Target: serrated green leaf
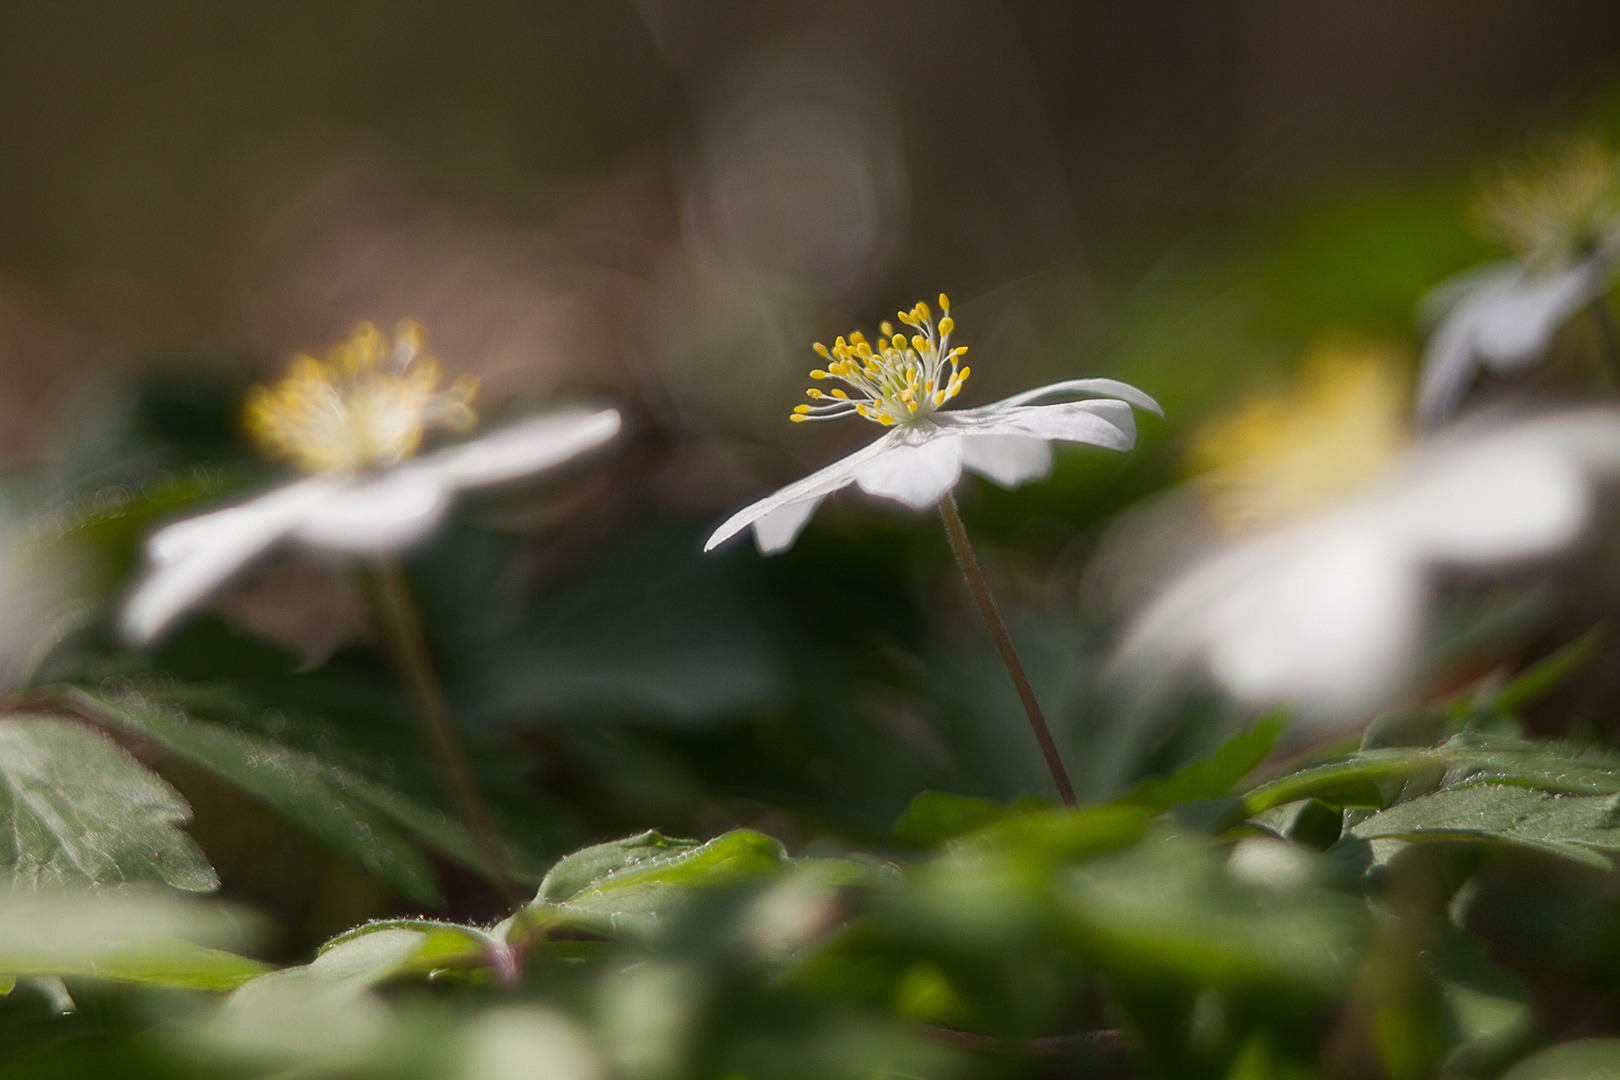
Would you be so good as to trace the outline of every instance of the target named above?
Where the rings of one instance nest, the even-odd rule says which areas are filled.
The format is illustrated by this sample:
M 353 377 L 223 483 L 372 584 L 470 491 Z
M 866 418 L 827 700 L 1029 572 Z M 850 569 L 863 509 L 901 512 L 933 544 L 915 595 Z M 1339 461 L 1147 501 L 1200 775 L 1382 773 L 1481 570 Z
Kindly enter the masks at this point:
M 1612 863 L 1597 851 L 1620 849 L 1620 796 L 1558 794 L 1503 784 L 1482 784 L 1436 792 L 1397 805 L 1365 819 L 1348 832 L 1357 839 L 1450 840 L 1479 840 L 1505 842 L 1561 855 L 1608 870 Z
M 652 831 L 617 841 L 587 848 L 560 861 L 542 883 L 538 897 L 521 915 L 539 922 L 558 918 L 575 927 L 610 936 L 643 934 L 652 929 L 664 908 L 683 899 L 687 890 L 753 879 L 788 867 L 786 852 L 777 840 L 752 830 L 735 830 L 705 843 L 669 838 Z
M 1161 812 L 1179 804 L 1216 799 L 1226 795 L 1269 754 L 1283 726 L 1284 716 L 1269 712 L 1257 720 L 1249 730 L 1228 740 L 1208 758 L 1192 762 L 1167 777 L 1151 777 L 1140 782 L 1119 801 Z
M 902 843 L 919 847 L 927 847 L 970 833 L 1006 816 L 1009 811 L 991 800 L 934 791 L 925 791 L 914 797 L 907 810 L 896 823 L 893 830 L 895 839 Z
M 129 731 L 206 770 L 266 802 L 372 874 L 385 879 L 420 904 L 437 905 L 440 895 L 434 871 L 416 844 L 370 801 L 354 797 L 351 790 L 365 781 L 310 754 L 292 750 L 264 738 L 216 724 L 192 719 L 176 709 L 164 708 L 136 693 L 68 687 L 61 691 L 70 706 Z
M 0 809 L 7 826 L 0 838 L 0 869 L 9 874 L 12 889 L 158 882 L 195 893 L 217 889 L 219 880 L 199 847 L 180 827 L 191 818 L 189 805 L 167 783 L 97 732 L 77 722 L 42 716 L 9 716 L 0 721 Z
M 8 977 L 47 977 L 92 978 L 163 986 L 228 990 L 270 969 L 267 965 L 216 947 L 220 945 L 242 946 L 253 937 L 254 921 L 230 909 L 178 901 L 165 896 L 123 892 L 110 894 L 56 893 L 0 899 L 0 971 Z

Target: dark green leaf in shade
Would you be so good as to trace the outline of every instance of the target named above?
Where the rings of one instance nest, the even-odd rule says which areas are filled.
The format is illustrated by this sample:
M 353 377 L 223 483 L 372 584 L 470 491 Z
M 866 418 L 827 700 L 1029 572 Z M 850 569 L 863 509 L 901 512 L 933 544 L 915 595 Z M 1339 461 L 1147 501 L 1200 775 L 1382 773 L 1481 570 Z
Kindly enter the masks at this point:
M 218 879 L 200 848 L 180 827 L 191 818 L 189 806 L 166 782 L 96 731 L 80 723 L 51 717 L 12 715 L 0 722 L 0 808 L 6 824 L 0 843 L 0 864 L 16 889 L 152 883 L 200 893 L 218 888 Z
M 1620 1038 L 1593 1038 L 1560 1044 L 1541 1051 L 1516 1065 L 1502 1076 L 1502 1080 L 1620 1080 Z
M 1217 799 L 1226 795 L 1269 754 L 1282 728 L 1285 716 L 1274 710 L 1260 717 L 1249 730 L 1228 740 L 1210 757 L 1187 764 L 1167 777 L 1150 777 L 1138 783 L 1120 801 L 1160 812 L 1180 804 Z
M 894 827 L 894 838 L 902 843 L 918 847 L 928 847 L 972 832 L 1006 816 L 1008 811 L 991 800 L 927 790 L 917 795 Z
M 373 788 L 354 774 L 307 754 L 223 725 L 192 719 L 179 711 L 163 707 L 133 692 L 68 688 L 63 692 L 69 703 L 88 714 L 144 738 L 261 799 L 371 873 L 385 879 L 420 904 L 437 905 L 439 894 L 434 871 L 417 845 L 373 802 L 355 795 L 355 788 Z
M 1496 708 L 1512 712 L 1532 704 L 1561 685 L 1590 660 L 1604 635 L 1604 627 L 1599 625 L 1517 675 L 1491 697 L 1491 702 Z

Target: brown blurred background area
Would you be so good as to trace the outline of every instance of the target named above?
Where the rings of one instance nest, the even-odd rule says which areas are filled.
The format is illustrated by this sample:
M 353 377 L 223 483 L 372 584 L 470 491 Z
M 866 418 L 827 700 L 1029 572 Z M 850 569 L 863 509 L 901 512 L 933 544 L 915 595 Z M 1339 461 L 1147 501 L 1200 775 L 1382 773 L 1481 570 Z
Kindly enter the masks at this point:
M 0 5 L 0 451 L 13 460 L 47 454 L 65 409 L 112 374 L 170 351 L 274 359 L 293 349 L 320 349 L 359 319 L 421 318 L 447 368 L 481 373 L 495 401 L 580 389 L 637 393 L 688 427 L 773 438 L 814 338 L 947 288 L 976 315 L 976 341 L 1014 341 L 1096 306 L 1096 262 L 1125 237 L 1170 244 L 1186 219 L 1259 203 L 1326 176 L 1418 168 L 1457 168 L 1600 91 L 1620 72 L 1620 7 L 1605 0 L 1395 0 L 1320 2 L 721 2 L 598 0 L 229 4 L 155 0 L 134 6 L 66 0 Z

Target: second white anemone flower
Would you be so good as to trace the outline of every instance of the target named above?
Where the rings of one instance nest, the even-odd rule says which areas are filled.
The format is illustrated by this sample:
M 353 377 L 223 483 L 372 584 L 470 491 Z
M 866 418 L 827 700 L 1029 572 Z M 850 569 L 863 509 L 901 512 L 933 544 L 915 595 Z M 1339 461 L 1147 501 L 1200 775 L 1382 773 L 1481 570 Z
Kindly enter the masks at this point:
M 751 525 L 761 553 L 775 553 L 791 546 L 823 498 L 851 484 L 919 510 L 933 506 L 952 490 L 966 468 L 1008 489 L 1049 474 L 1052 466 L 1051 441 L 1069 441 L 1123 450 L 1133 447 L 1136 433 L 1132 405 L 1163 415 L 1153 398 L 1124 382 L 1103 378 L 1067 380 L 1036 388 L 978 408 L 945 410 L 971 373 L 961 360 L 967 348 L 948 344 L 954 325 L 947 296 L 941 294 L 939 322 L 923 301 L 897 317 L 913 331 L 909 339 L 885 321 L 875 343 L 857 331 L 829 348 L 818 343 L 814 348 L 828 363 L 826 369 L 812 370 L 811 379 L 843 384 L 831 390 L 809 389 L 813 404 L 798 405 L 791 418 L 800 421 L 859 416 L 891 430 L 873 443 L 737 512 L 716 529 L 704 547 L 709 551 Z M 1043 399 L 1088 395 L 1094 399 L 1040 404 Z
M 1565 145 L 1546 158 L 1508 172 L 1481 192 L 1473 209 L 1482 232 L 1511 250 L 1513 257 L 1468 270 L 1436 286 L 1422 301 L 1420 318 L 1433 327 L 1419 373 L 1418 417 L 1425 424 L 1437 424 L 1457 409 L 1480 369 L 1499 375 L 1511 375 L 1541 359 L 1561 326 L 1590 305 L 1611 353 L 1615 348 L 1613 317 L 1604 300 L 1620 262 L 1620 156 L 1593 140 L 1580 140 Z
M 246 425 L 260 448 L 312 474 L 241 504 L 171 524 L 150 538 L 146 550 L 152 567 L 125 606 L 122 629 L 133 642 L 148 641 L 265 550 L 287 538 L 326 549 L 360 553 L 395 552 L 423 538 L 439 523 L 456 491 L 508 481 L 548 469 L 612 438 L 621 426 L 617 410 L 567 412 L 534 418 L 477 440 L 413 458 L 425 432 L 435 428 L 466 430 L 476 421 L 470 405 L 477 383 L 467 378 L 441 390 L 437 362 L 423 353 L 421 329 L 406 321 L 391 342 L 371 324 L 363 323 L 323 361 L 306 356 L 297 357 L 287 378 L 273 388 L 258 388 L 247 405 Z

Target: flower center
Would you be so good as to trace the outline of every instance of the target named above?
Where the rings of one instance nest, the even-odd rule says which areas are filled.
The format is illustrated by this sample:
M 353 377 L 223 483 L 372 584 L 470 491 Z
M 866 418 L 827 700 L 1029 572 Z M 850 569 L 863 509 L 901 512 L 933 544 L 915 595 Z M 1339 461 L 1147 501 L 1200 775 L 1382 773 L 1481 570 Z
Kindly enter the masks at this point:
M 880 335 L 875 346 L 856 330 L 847 341 L 840 336 L 830 350 L 818 341 L 813 349 L 829 361 L 826 370 L 811 370 L 811 379 L 840 381 L 850 389 L 836 388 L 826 392 L 813 387 L 806 392 L 817 404 L 800 404 L 789 418 L 795 421 L 830 419 L 854 414 L 885 426 L 914 423 L 932 414 L 957 394 L 971 372 L 967 366 L 958 366 L 958 359 L 968 350 L 964 347 L 949 348 L 948 338 L 954 327 L 947 296 L 940 294 L 941 317 L 936 325 L 929 305 L 920 301 L 908 312 L 898 312 L 898 320 L 915 330 L 909 341 L 888 322 L 880 323 Z
M 1199 473 L 1208 508 L 1215 521 L 1228 531 L 1240 533 L 1274 527 L 1332 505 L 1370 483 L 1405 444 L 1406 385 L 1400 374 L 1404 359 L 1397 349 L 1371 342 L 1340 340 L 1320 345 L 1307 360 L 1303 380 L 1292 389 L 1252 397 L 1234 412 L 1207 423 L 1191 446 L 1190 463 Z
M 427 428 L 466 430 L 477 421 L 469 403 L 477 390 L 477 380 L 466 376 L 440 391 L 438 362 L 421 352 L 423 333 L 414 322 L 404 321 L 397 327 L 392 343 L 370 322 L 359 323 L 349 340 L 331 349 L 325 362 L 306 355 L 295 358 L 287 377 L 272 387 L 256 387 L 250 393 L 245 412 L 245 426 L 262 451 L 312 473 L 387 467 L 415 453 Z
M 1506 170 L 1479 193 L 1473 209 L 1478 224 L 1487 237 L 1505 245 L 1526 263 L 1553 270 L 1592 253 L 1606 240 L 1620 218 L 1620 162 L 1614 152 L 1592 139 L 1583 139 L 1559 145 L 1549 153 Z

